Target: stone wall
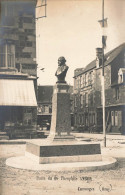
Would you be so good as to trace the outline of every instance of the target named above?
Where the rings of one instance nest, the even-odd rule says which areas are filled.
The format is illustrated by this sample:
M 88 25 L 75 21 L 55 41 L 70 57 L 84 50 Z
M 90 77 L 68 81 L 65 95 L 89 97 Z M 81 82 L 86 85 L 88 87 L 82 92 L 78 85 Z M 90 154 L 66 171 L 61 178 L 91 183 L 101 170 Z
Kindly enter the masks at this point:
M 35 5 L 36 1 L 31 1 L 29 0 L 25 2 L 26 1 L 18 1 L 14 0 L 16 1 L 8 1 L 7 5 L 6 2 L 2 1 L 1 4 L 1 8 L 2 8 L 0 24 L 1 26 L 0 31 L 0 35 L 2 42 L 1 41 L 1 46 L 6 44 L 15 46 L 15 51 L 10 51 L 8 52 L 12 52 L 15 58 L 15 68 L 17 68 L 19 72 L 26 73 L 30 75 L 36 76 L 37 75 L 36 54 L 36 44 L 35 15 Z

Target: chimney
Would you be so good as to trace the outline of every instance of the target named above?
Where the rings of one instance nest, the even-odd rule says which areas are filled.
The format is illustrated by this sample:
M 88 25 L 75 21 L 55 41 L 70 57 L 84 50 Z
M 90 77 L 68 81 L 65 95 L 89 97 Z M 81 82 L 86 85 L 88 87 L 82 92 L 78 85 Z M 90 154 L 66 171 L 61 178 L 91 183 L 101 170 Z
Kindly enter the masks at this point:
M 99 68 L 102 64 L 102 48 L 96 48 L 96 68 Z

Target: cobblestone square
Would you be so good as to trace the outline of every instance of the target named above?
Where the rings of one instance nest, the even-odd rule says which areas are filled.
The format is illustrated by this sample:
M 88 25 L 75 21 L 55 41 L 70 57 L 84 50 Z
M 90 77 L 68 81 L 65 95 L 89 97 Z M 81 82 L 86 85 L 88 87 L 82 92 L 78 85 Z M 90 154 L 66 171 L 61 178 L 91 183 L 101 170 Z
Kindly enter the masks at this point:
M 125 143 L 121 144 L 116 140 L 111 140 L 111 139 L 107 141 L 107 148 L 102 148 L 102 153 L 106 155 L 110 155 L 111 156 L 116 157 L 118 162 L 116 167 L 112 169 L 103 171 L 99 171 L 87 172 L 83 171 L 71 172 L 60 172 L 38 171 L 33 171 L 17 169 L 10 167 L 6 166 L 5 162 L 7 158 L 14 156 L 23 156 L 25 151 L 25 144 L 19 145 L 13 144 L 15 145 L 9 145 L 1 144 L 0 147 L 0 195 L 46 195 L 50 194 L 54 195 L 71 194 L 71 195 L 78 194 L 89 194 L 96 195 L 100 194 L 105 195 L 109 194 L 114 195 L 121 195 L 125 194 Z M 100 142 L 102 145 L 102 141 L 97 141 Z

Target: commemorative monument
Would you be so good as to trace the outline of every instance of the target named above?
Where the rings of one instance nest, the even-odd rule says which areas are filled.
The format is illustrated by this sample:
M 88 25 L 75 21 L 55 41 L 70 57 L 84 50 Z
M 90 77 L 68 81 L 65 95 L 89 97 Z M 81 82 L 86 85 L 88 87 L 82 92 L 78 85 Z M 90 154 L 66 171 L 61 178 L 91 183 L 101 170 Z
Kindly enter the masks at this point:
M 72 134 L 71 129 L 70 106 L 70 99 L 69 86 L 65 80 L 66 74 L 69 67 L 65 64 L 66 60 L 63 56 L 58 59 L 58 67 L 55 76 L 57 77 L 57 81 L 54 87 L 53 93 L 52 104 L 52 114 L 51 127 L 49 135 L 46 139 L 42 139 L 30 140 L 26 144 L 25 156 L 15 157 L 7 159 L 6 164 L 13 167 L 34 170 L 53 170 L 57 171 L 62 170 L 91 170 L 109 168 L 115 166 L 116 160 L 110 157 L 109 158 L 105 158 L 101 155 L 101 151 L 100 144 L 96 143 L 90 143 L 83 141 L 78 141 Z
M 69 67 L 65 64 L 66 61 L 64 57 L 60 57 L 58 60 L 58 67 L 56 72 L 55 75 L 57 77 L 57 81 L 55 87 L 54 85 L 52 104 L 52 120 L 51 125 L 50 134 L 48 138 L 53 139 L 71 139 L 75 138 L 71 135 L 70 136 L 71 128 L 70 109 L 70 100 L 69 85 L 66 83 L 65 78 Z
M 57 81 L 54 87 L 53 93 L 52 104 L 52 119 L 51 124 L 50 133 L 47 139 L 38 141 L 39 140 L 34 140 L 26 143 L 26 156 L 36 160 L 39 163 L 52 163 L 71 162 L 92 161 L 100 161 L 101 159 L 101 153 L 100 144 L 90 144 L 82 142 L 78 142 L 71 133 L 71 128 L 70 107 L 70 99 L 69 86 L 65 80 L 66 74 L 68 70 L 69 67 L 65 64 L 66 60 L 63 56 L 58 59 L 58 67 L 56 72 L 55 75 L 57 77 Z

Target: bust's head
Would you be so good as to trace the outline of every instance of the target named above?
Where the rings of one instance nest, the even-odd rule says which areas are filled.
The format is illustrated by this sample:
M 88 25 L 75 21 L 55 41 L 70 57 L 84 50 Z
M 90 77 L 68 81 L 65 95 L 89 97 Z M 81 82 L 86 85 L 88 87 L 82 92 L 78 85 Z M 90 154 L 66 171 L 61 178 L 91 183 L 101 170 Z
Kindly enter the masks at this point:
M 66 60 L 66 59 L 62 56 L 58 58 L 58 66 L 61 66 L 65 64 Z

